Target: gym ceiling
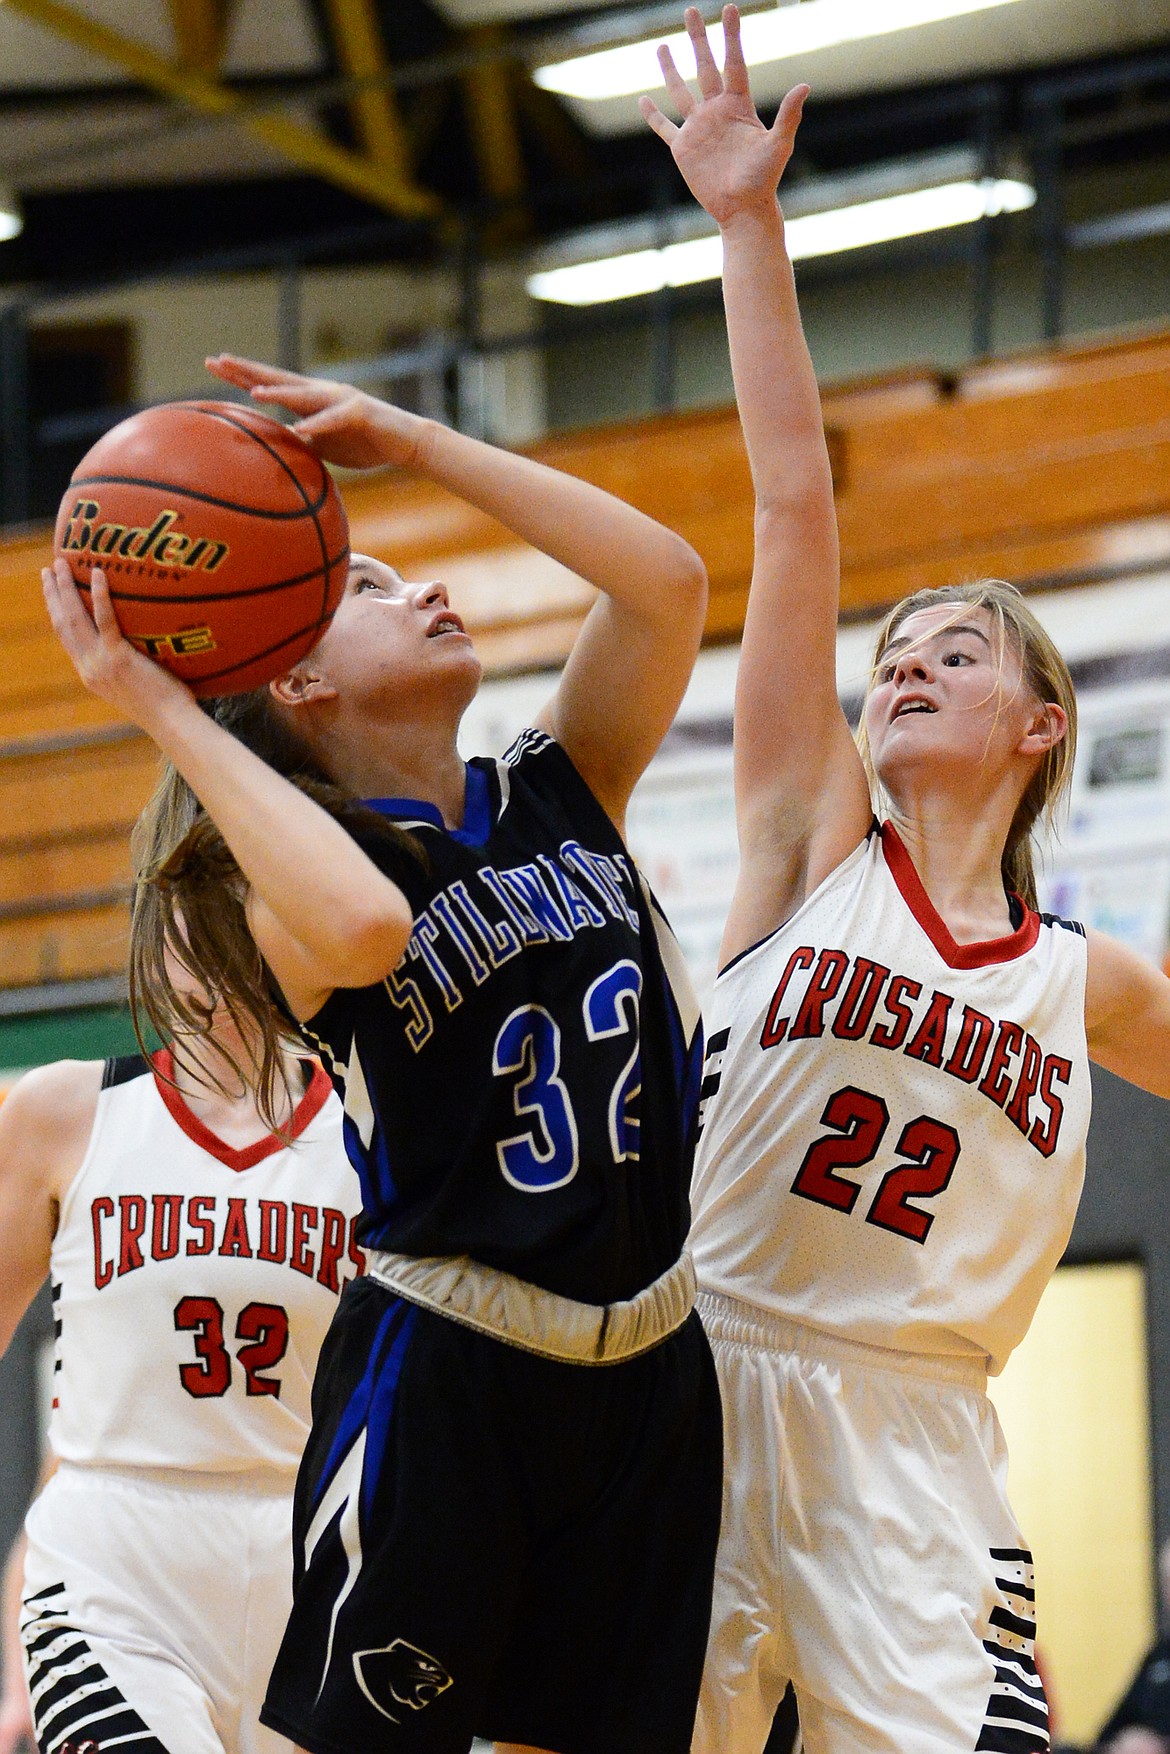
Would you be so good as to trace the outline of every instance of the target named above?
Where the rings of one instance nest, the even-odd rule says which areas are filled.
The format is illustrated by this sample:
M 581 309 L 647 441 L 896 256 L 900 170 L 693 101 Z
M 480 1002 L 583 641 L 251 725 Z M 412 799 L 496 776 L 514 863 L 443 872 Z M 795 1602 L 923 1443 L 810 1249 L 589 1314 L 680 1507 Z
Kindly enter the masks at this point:
M 535 70 L 579 52 L 676 29 L 681 5 L 620 0 L 584 7 L 569 0 L 0 0 L 0 179 L 20 200 L 24 230 L 0 246 L 0 282 L 39 288 L 86 284 L 216 255 L 225 262 L 316 236 L 315 260 L 429 260 L 471 236 L 479 251 L 516 253 L 573 228 L 628 218 L 684 199 L 660 146 L 642 126 L 633 96 L 594 102 L 556 95 L 534 81 Z M 806 77 L 815 91 L 794 176 L 839 173 L 970 139 L 964 105 L 930 101 L 977 86 L 993 91 L 1007 139 L 1023 128 L 1030 83 L 1056 69 L 1134 69 L 1064 110 L 1062 148 L 1070 165 L 1170 162 L 1170 0 L 1015 0 L 1010 4 L 759 68 L 755 81 L 763 105 L 775 104 L 787 83 Z

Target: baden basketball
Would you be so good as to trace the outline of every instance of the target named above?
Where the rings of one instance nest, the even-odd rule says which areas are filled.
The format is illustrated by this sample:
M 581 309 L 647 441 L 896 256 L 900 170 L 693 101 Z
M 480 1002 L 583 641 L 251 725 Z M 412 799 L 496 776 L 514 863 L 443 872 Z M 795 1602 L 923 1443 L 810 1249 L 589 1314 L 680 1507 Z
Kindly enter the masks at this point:
M 243 692 L 278 676 L 311 649 L 340 602 L 348 571 L 348 531 L 344 508 L 328 471 L 310 448 L 279 422 L 245 405 L 196 401 L 154 406 L 123 422 L 102 437 L 78 464 L 57 516 L 55 549 L 67 562 L 87 604 L 93 566 L 104 570 L 123 635 L 203 696 Z

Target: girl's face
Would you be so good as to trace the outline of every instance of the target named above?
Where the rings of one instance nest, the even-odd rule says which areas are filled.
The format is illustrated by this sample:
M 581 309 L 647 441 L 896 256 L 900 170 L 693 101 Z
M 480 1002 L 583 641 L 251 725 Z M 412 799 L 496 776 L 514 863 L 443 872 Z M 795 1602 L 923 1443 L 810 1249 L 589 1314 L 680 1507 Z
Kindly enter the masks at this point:
M 1019 655 L 1009 639 L 1001 651 L 998 633 L 988 609 L 946 603 L 918 611 L 904 620 L 882 655 L 865 704 L 866 729 L 874 767 L 883 785 L 896 799 L 903 784 L 950 770 L 959 779 L 978 767 L 991 780 L 1021 761 L 1021 791 L 1046 743 L 1034 741 L 1037 722 L 1048 729 L 1048 715 L 1024 679 Z
M 393 567 L 369 557 L 353 554 L 344 595 L 334 617 L 306 663 L 321 675 L 334 694 L 356 704 L 377 701 L 393 708 L 437 692 L 454 697 L 460 712 L 474 695 L 483 670 L 459 618 L 450 608 L 446 587 L 440 583 L 407 584 Z

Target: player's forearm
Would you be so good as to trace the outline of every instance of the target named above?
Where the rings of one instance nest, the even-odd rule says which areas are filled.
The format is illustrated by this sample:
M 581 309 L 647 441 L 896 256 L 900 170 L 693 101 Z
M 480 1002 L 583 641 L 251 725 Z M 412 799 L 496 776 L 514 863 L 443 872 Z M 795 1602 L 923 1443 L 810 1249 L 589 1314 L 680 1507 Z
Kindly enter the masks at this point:
M 419 459 L 428 476 L 489 515 L 616 601 L 644 615 L 666 619 L 678 612 L 680 596 L 704 598 L 706 581 L 702 561 L 684 539 L 619 498 L 575 476 L 442 427 L 435 428 Z
M 387 943 L 387 971 L 397 960 L 411 931 L 411 911 L 406 898 L 329 814 L 201 711 L 192 698 L 174 700 L 147 727 L 156 743 L 182 773 L 218 827 L 246 879 L 287 932 L 320 961 L 325 974 L 344 965 L 354 944 Z
M 734 384 L 758 507 L 806 502 L 819 508 L 832 507 L 832 484 L 817 383 L 801 322 L 792 267 L 785 244 L 782 216 L 774 201 L 742 210 L 723 226 L 723 289 Z

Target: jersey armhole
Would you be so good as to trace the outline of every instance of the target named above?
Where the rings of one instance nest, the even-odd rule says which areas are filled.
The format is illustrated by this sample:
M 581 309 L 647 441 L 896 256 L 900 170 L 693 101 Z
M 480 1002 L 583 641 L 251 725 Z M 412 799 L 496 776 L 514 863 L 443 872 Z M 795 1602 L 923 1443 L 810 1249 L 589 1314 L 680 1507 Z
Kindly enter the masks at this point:
M 107 1092 L 120 1084 L 132 1081 L 135 1076 L 150 1076 L 150 1070 L 142 1056 L 121 1056 L 103 1061 L 102 1076 L 96 1099 L 93 1120 L 86 1145 L 74 1174 L 60 1196 L 56 1237 L 64 1226 L 73 1204 L 75 1194 L 96 1156 L 105 1127 L 109 1105 Z M 129 1068 L 136 1060 L 141 1069 L 138 1074 L 126 1069 L 121 1076 L 110 1077 L 112 1067 Z
M 737 953 L 718 969 L 715 977 L 717 982 L 783 931 L 849 866 L 862 854 L 868 853 L 873 844 L 875 835 L 880 835 L 880 824 L 875 816 L 865 835 L 845 858 L 841 860 L 785 919 L 758 939 Z
M 583 829 L 599 841 L 608 840 L 608 845 L 599 844 L 597 850 L 629 854 L 629 849 L 623 836 L 592 790 L 563 745 L 547 732 L 531 727 L 522 731 L 502 757 L 502 767 L 530 777 L 534 790 L 551 789 L 559 801 L 574 815 L 576 805 L 590 821 Z M 501 816 L 507 809 L 509 788 L 503 774 Z M 547 774 L 544 788 L 539 782 Z

